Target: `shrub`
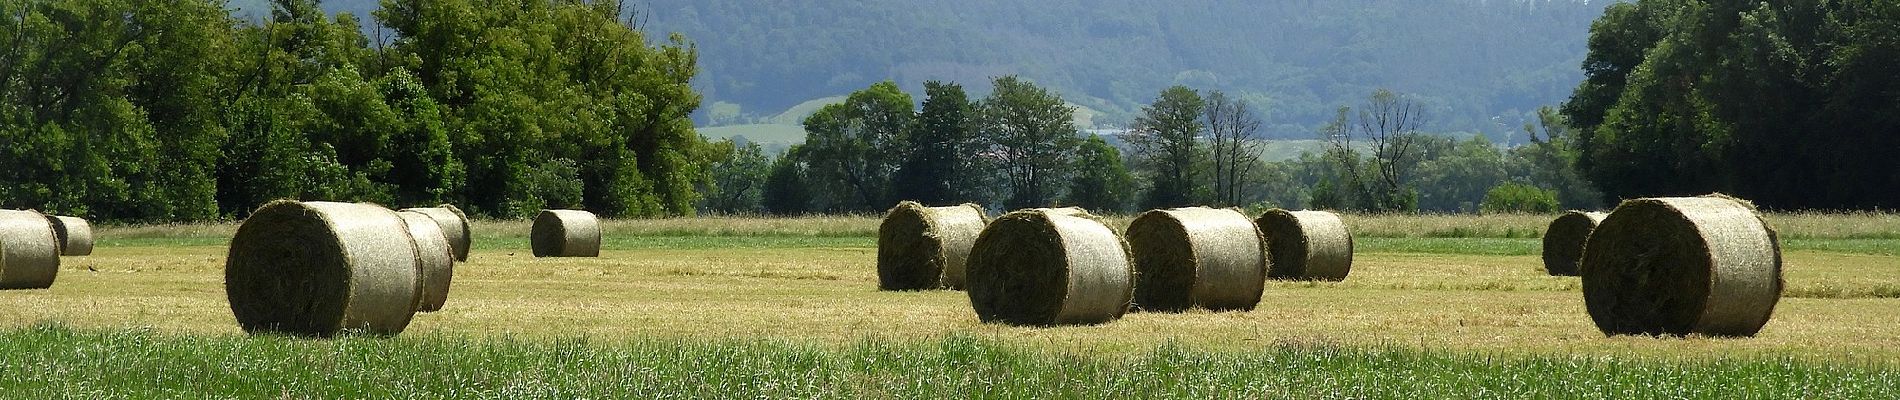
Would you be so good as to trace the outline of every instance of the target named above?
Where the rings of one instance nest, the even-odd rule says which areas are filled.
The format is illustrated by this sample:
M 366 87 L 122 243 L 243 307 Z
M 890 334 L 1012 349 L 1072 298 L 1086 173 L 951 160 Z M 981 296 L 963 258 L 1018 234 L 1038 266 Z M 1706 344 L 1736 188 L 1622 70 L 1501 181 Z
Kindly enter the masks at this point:
M 1559 208 L 1555 191 L 1543 189 L 1529 185 L 1517 183 L 1503 183 L 1489 190 L 1486 194 L 1480 206 L 1481 213 L 1517 212 L 1542 213 L 1556 212 Z

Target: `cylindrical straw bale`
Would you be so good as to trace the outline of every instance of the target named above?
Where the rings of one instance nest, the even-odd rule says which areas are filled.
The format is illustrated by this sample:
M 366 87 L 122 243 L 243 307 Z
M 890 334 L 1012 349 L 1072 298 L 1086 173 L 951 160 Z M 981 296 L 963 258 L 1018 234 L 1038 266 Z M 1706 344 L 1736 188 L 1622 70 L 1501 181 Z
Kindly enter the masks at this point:
M 973 246 L 968 268 L 968 292 L 974 309 L 982 321 L 1038 326 L 1106 323 L 1120 318 L 1127 310 L 1133 298 L 1133 273 L 1124 242 L 1105 225 L 1089 219 L 1031 209 L 1012 212 L 996 219 L 986 227 Z
M 602 235 L 598 220 L 592 212 L 579 210 L 543 210 L 536 218 L 531 229 L 532 250 L 535 257 L 598 257 Z
M 1343 222 L 1335 213 L 1321 211 L 1292 211 L 1281 209 L 1272 209 L 1259 217 L 1256 223 L 1266 238 L 1269 257 L 1269 277 L 1273 279 L 1334 281 L 1344 280 L 1349 274 L 1353 256 L 1353 238 Z
M 395 212 L 373 204 L 363 204 L 278 200 L 262 206 L 240 225 L 232 240 L 225 267 L 225 285 L 230 304 L 240 326 L 249 333 L 280 333 L 308 336 L 327 337 L 346 332 L 386 335 L 399 334 L 409 323 L 414 314 L 420 286 L 417 249 L 403 219 Z
M 889 211 L 879 227 L 878 250 L 878 269 L 880 290 L 924 290 L 940 288 L 963 289 L 965 282 L 967 257 L 976 238 L 980 234 L 988 220 L 987 212 L 979 206 L 971 204 L 943 207 L 926 207 L 916 202 L 904 201 Z
M 1549 225 L 1543 237 L 1542 257 L 1548 274 L 1552 276 L 1578 276 L 1578 262 L 1584 250 L 1584 246 L 1589 235 L 1608 213 L 1596 212 L 1570 211 L 1553 220 Z
M 417 311 L 428 312 L 440 310 L 445 303 L 452 279 L 454 262 L 451 246 L 438 221 L 431 216 L 420 212 L 403 211 L 398 213 L 414 241 L 418 256 L 418 273 L 421 284 L 417 307 Z
M 460 209 L 448 204 L 443 204 L 436 207 L 414 208 L 405 209 L 401 211 L 422 213 L 428 216 L 437 223 L 451 249 L 456 261 L 467 261 L 472 240 L 471 224 L 464 213 Z
M 1670 335 L 1753 336 L 1767 323 L 1782 293 L 1781 258 L 1777 234 L 1765 223 L 1749 203 L 1724 196 L 1637 199 L 1622 202 L 1589 236 L 1580 265 L 1587 309 L 1596 325 L 1606 334 Z
M 1237 210 L 1195 207 L 1148 211 L 1133 220 L 1127 230 L 1127 239 L 1137 272 L 1135 304 L 1140 310 L 1176 312 L 1198 307 L 1213 310 L 1252 310 L 1262 296 L 1266 270 L 1264 239 L 1252 220 Z
M 41 289 L 50 287 L 55 279 L 60 261 L 58 241 L 48 218 L 39 212 L 30 210 L 0 210 L 0 289 Z
M 93 252 L 94 240 L 91 227 L 85 219 L 77 217 L 48 215 L 48 220 L 55 232 L 60 249 L 60 256 L 84 256 L 89 255 Z

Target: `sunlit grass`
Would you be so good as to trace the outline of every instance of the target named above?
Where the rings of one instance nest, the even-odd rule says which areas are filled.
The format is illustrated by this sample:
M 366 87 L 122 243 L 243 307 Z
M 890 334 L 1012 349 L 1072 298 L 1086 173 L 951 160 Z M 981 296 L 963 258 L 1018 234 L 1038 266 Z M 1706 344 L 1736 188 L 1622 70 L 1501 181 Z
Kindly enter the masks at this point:
M 1320 342 L 1275 341 L 1241 351 L 1212 352 L 1166 343 L 1124 355 L 1028 347 L 963 334 L 898 340 L 862 339 L 832 346 L 768 340 L 637 338 L 609 340 L 587 337 L 547 339 L 414 335 L 393 339 L 358 338 L 318 341 L 271 337 L 175 335 L 142 330 L 96 331 L 40 326 L 0 333 L 0 371 L 0 385 L 9 397 L 43 399 L 149 398 L 455 398 L 490 399 L 659 398 L 1413 398 L 1424 395 L 1437 398 L 1892 398 L 1900 393 L 1900 372 L 1885 364 L 1815 363 L 1776 357 L 1670 361 L 1563 356 L 1504 357 L 1380 346 L 1348 347 Z

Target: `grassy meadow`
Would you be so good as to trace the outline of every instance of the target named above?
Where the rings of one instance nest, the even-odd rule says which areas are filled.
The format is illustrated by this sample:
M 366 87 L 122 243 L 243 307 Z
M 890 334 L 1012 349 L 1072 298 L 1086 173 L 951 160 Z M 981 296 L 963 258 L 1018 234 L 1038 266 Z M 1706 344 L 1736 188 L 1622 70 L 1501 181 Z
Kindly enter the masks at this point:
M 858 397 L 1106 397 L 1412 397 L 1626 397 L 1741 398 L 1830 397 L 1893 398 L 1900 374 L 1900 215 L 1872 214 L 1770 214 L 1784 241 L 1787 289 L 1772 321 L 1756 338 L 1605 338 L 1590 324 L 1576 278 L 1545 277 L 1538 254 L 1545 215 L 1425 216 L 1346 216 L 1358 243 L 1352 276 L 1341 283 L 1272 282 L 1253 312 L 1135 313 L 1101 326 L 1030 328 L 980 324 L 962 291 L 883 293 L 875 290 L 875 216 L 784 218 L 721 217 L 605 221 L 606 241 L 600 258 L 540 259 L 529 256 L 525 221 L 478 221 L 472 259 L 459 265 L 446 309 L 418 315 L 400 337 L 321 340 L 245 336 L 237 327 L 221 289 L 224 247 L 236 224 L 98 226 L 99 247 L 92 256 L 63 258 L 58 282 L 49 290 L 0 291 L 0 370 L 44 372 L 0 375 L 0 390 L 43 398 L 254 397 L 337 398 Z

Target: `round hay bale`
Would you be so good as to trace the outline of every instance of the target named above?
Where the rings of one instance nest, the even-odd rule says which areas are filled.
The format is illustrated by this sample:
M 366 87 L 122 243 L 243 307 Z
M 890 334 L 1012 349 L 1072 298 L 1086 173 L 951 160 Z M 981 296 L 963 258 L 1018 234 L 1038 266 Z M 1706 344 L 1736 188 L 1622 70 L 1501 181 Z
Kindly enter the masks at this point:
M 1126 238 L 1136 269 L 1135 304 L 1138 309 L 1149 311 L 1179 312 L 1195 307 L 1218 311 L 1254 309 L 1262 296 L 1266 272 L 1266 262 L 1262 236 L 1252 220 L 1237 210 L 1196 207 L 1148 211 L 1135 218 L 1128 227 Z
M 1274 279 L 1336 281 L 1343 281 L 1350 272 L 1353 254 L 1353 239 L 1342 220 L 1334 213 L 1322 211 L 1292 211 L 1281 209 L 1272 209 L 1259 217 L 1256 223 L 1266 238 L 1269 257 L 1268 277 Z
M 878 241 L 878 262 L 879 286 L 881 290 L 924 290 L 941 288 L 962 289 L 965 283 L 965 268 L 970 249 L 988 221 L 987 212 L 979 206 L 972 204 L 944 207 L 926 207 L 916 202 L 904 201 L 889 211 L 880 225 Z
M 28 210 L 0 210 L 0 289 L 43 289 L 51 286 L 58 272 L 59 260 L 58 240 L 48 217 L 36 211 Z
M 471 224 L 466 216 L 460 209 L 448 204 L 444 204 L 437 207 L 415 208 L 409 208 L 401 211 L 421 213 L 428 216 L 437 223 L 451 249 L 456 261 L 467 261 L 472 240 Z
M 55 233 L 60 250 L 60 256 L 84 256 L 89 255 L 93 252 L 94 240 L 91 227 L 85 219 L 77 217 L 48 215 L 47 218 Z
M 999 217 L 988 225 L 973 245 L 968 266 L 968 292 L 974 309 L 982 321 L 1038 326 L 1104 323 L 1119 319 L 1129 308 L 1133 295 L 1133 273 L 1124 242 L 1111 230 L 1101 223 L 1088 219 L 1036 210 L 1022 210 Z
M 1604 334 L 1680 335 L 1692 333 L 1715 336 L 1753 336 L 1767 323 L 1782 293 L 1781 258 L 1777 236 L 1748 203 L 1725 196 L 1635 199 L 1622 202 L 1590 235 L 1580 262 L 1583 290 L 1589 315 Z
M 450 242 L 436 219 L 428 214 L 409 211 L 398 212 L 415 244 L 418 256 L 418 274 L 421 282 L 419 298 L 415 309 L 422 312 L 430 312 L 440 310 L 445 303 L 452 279 L 454 262 Z
M 342 333 L 399 334 L 413 317 L 420 287 L 417 249 L 403 219 L 396 212 L 371 204 L 278 200 L 262 206 L 240 225 L 231 242 L 225 268 L 225 289 L 235 317 L 245 332 L 327 337 Z
M 531 229 L 532 250 L 535 257 L 598 257 L 600 248 L 601 232 L 598 220 L 593 213 L 580 210 L 543 210 L 536 218 Z
M 1548 274 L 1552 276 L 1578 276 L 1578 262 L 1584 250 L 1584 246 L 1589 235 L 1608 213 L 1596 212 L 1570 211 L 1553 220 L 1549 225 L 1543 237 L 1542 256 Z

